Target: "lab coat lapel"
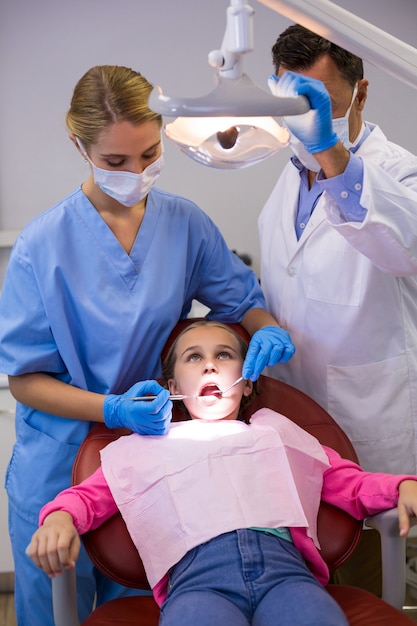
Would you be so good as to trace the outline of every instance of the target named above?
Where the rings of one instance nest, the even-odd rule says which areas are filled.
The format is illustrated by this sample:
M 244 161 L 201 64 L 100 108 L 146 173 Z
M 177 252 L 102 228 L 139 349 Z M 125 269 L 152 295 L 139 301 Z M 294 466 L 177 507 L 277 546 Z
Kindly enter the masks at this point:
M 326 200 L 326 192 L 324 192 L 319 199 L 316 206 L 313 211 L 309 220 L 298 242 L 298 249 L 302 248 L 308 240 L 312 234 L 320 225 L 326 218 L 326 214 L 324 208 Z
M 295 167 L 292 167 L 288 176 L 280 178 L 284 185 L 280 188 L 278 185 L 277 191 L 279 195 L 275 198 L 277 203 L 285 202 L 285 206 L 282 212 L 282 223 L 284 236 L 284 240 L 288 259 L 291 260 L 298 250 L 299 245 L 296 234 L 295 228 L 295 224 L 298 201 L 300 182 L 298 171 Z
M 325 192 L 320 198 L 299 240 L 297 238 L 295 229 L 296 215 L 300 186 L 300 179 L 298 171 L 294 166 L 287 177 L 283 177 L 284 183 L 283 187 L 279 191 L 282 198 L 286 198 L 286 206 L 283 215 L 283 228 L 285 235 L 285 243 L 287 250 L 287 257 L 290 264 L 295 256 L 301 252 L 304 246 L 312 234 L 327 217 L 324 210 L 325 196 Z

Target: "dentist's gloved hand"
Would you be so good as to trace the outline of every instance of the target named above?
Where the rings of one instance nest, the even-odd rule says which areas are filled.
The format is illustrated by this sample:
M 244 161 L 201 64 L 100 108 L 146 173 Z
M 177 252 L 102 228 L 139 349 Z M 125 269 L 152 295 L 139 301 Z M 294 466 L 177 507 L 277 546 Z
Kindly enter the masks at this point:
M 257 380 L 265 367 L 275 365 L 279 362 L 286 362 L 293 356 L 295 349 L 288 332 L 282 328 L 274 326 L 266 326 L 255 332 L 250 341 L 248 349 L 242 370 L 242 375 L 244 379 Z
M 165 389 L 154 380 L 135 383 L 128 391 L 121 395 L 110 394 L 106 396 L 104 403 L 104 422 L 108 428 L 124 427 L 142 435 L 163 435 L 168 432 L 172 415 L 173 404 L 169 398 L 169 391 Z M 155 400 L 134 401 L 125 399 L 137 396 L 149 395 L 148 394 L 156 395 Z
M 283 117 L 284 121 L 290 132 L 302 142 L 309 153 L 321 152 L 337 144 L 338 138 L 332 127 L 332 111 L 330 97 L 323 82 L 291 71 L 286 71 L 280 78 L 274 75 L 269 77 L 268 84 L 273 95 L 289 97 L 300 95 L 307 97 L 310 103 L 311 110 L 304 114 Z

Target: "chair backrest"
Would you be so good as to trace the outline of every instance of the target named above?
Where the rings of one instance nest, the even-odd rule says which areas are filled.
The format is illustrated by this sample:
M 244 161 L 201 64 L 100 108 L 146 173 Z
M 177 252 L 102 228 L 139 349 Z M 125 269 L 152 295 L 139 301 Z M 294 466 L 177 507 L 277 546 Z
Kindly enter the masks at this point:
M 248 415 L 263 407 L 267 407 L 286 416 L 318 439 L 322 444 L 333 448 L 343 457 L 357 462 L 357 456 L 351 443 L 345 434 L 329 414 L 307 395 L 284 383 L 261 375 L 258 384 L 259 394 L 247 409 Z M 100 527 L 84 535 L 83 542 L 92 561 L 107 576 L 125 586 L 145 589 L 149 588 L 141 560 L 131 540 L 121 516 L 117 514 Z M 321 503 L 318 519 L 318 534 L 321 547 L 321 553 L 331 571 L 340 566 L 351 554 L 359 541 L 362 523 L 355 520 L 346 513 L 325 503 Z M 94 472 L 100 464 L 100 450 L 110 442 L 131 432 L 125 429 L 107 429 L 103 424 L 97 424 L 92 429 L 81 446 L 73 468 L 73 484 L 77 484 Z M 178 333 L 193 320 L 184 320 L 177 325 L 166 344 L 169 345 Z M 247 338 L 247 332 L 239 325 L 230 325 L 240 334 Z M 173 420 L 185 419 L 175 406 Z

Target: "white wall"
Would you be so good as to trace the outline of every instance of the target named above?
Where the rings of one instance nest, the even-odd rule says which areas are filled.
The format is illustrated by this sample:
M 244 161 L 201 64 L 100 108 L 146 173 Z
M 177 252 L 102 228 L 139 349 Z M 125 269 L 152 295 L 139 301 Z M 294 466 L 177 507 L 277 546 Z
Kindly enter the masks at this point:
M 86 174 L 86 167 L 66 137 L 64 118 L 75 83 L 88 68 L 96 64 L 124 64 L 143 72 L 153 84 L 160 84 L 168 95 L 198 96 L 212 90 L 213 70 L 207 64 L 207 53 L 221 45 L 229 0 L 70 0 L 2 0 L 0 8 L 0 229 L 20 229 L 34 216 L 55 203 L 81 183 Z M 260 266 L 256 224 L 259 213 L 289 153 L 285 151 L 263 163 L 241 171 L 225 172 L 204 167 L 193 162 L 166 141 L 166 169 L 159 181 L 159 186 L 193 199 L 211 216 L 221 229 L 230 247 L 253 255 L 255 270 Z M 366 65 L 370 86 L 365 118 L 380 123 L 388 137 L 417 153 L 417 126 L 415 122 L 417 91 L 376 68 Z M 338 0 L 338 4 L 417 47 L 417 2 L 412 0 Z M 270 50 L 278 35 L 291 22 L 256 1 L 250 3 L 255 9 L 255 51 L 245 57 L 245 70 L 258 85 L 266 88 L 266 80 L 272 69 Z M 0 252 L 0 282 L 9 251 Z

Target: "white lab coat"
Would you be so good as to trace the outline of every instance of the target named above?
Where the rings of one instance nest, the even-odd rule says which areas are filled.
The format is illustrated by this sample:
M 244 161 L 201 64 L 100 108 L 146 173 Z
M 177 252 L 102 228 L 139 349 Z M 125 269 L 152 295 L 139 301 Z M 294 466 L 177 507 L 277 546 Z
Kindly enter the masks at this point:
M 331 414 L 351 438 L 363 467 L 370 471 L 417 473 L 417 157 L 388 141 L 379 128 L 375 127 L 356 154 L 364 159 L 364 176 L 359 203 L 369 211 L 363 223 L 345 221 L 335 201 L 325 192 L 321 197 L 299 241 L 296 237 L 294 225 L 300 181 L 298 170 L 289 162 L 261 213 L 259 221 L 261 256 L 261 282 L 269 310 L 290 333 L 296 348 L 295 356 L 288 363 L 275 366 L 268 373 L 300 389 L 312 397 Z

